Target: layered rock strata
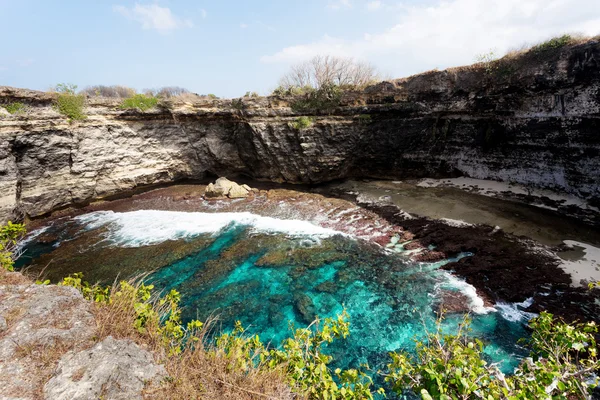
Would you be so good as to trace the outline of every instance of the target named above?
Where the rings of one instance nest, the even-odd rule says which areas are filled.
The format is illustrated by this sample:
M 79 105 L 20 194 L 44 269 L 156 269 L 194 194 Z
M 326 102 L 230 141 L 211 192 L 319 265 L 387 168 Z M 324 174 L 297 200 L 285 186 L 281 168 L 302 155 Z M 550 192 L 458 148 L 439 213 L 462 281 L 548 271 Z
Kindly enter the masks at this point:
M 188 103 L 175 101 L 147 113 L 119 109 L 117 100 L 89 99 L 85 121 L 71 123 L 52 109 L 53 94 L 0 87 L 0 103 L 19 101 L 30 105 L 26 115 L 0 116 L 0 220 L 39 216 L 63 207 L 126 192 L 139 187 L 215 175 L 234 177 L 238 174 L 269 181 L 312 184 L 350 177 L 373 177 L 388 178 L 465 176 L 514 182 L 576 195 L 597 206 L 600 200 L 600 41 L 592 41 L 547 52 L 532 51 L 492 65 L 480 65 L 426 73 L 369 87 L 363 91 L 345 93 L 339 106 L 333 109 L 299 113 L 290 108 L 295 99 L 287 97 L 227 100 L 200 100 Z M 314 124 L 304 129 L 296 129 L 293 123 L 299 116 L 312 113 Z

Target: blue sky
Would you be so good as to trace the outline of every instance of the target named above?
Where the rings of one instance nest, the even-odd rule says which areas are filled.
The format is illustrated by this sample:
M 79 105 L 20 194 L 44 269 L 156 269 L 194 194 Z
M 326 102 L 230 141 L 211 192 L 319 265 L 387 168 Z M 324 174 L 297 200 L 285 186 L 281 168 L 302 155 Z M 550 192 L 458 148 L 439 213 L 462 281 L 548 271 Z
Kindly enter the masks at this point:
M 472 63 L 476 55 L 492 50 L 499 54 L 516 47 L 566 32 L 579 32 L 590 35 L 600 34 L 600 8 L 596 0 L 368 0 L 263 0 L 259 1 L 207 0 L 0 0 L 0 84 L 44 90 L 58 83 L 69 82 L 83 87 L 96 84 L 118 84 L 141 89 L 172 85 L 181 86 L 198 93 L 212 93 L 226 97 L 239 96 L 250 90 L 265 94 L 277 86 L 278 79 L 291 64 L 318 54 L 331 54 L 358 58 L 373 63 L 384 77 L 396 78 L 432 69 Z

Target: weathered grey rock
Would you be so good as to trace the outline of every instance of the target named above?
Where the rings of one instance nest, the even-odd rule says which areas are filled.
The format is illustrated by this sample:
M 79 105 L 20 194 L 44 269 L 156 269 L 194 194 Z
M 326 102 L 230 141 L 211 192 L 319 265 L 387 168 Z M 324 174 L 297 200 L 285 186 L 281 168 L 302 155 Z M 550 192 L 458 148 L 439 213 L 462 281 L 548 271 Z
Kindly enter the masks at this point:
M 11 115 L 5 108 L 1 107 L 0 108 L 0 118 L 4 116 L 9 116 Z
M 44 397 L 49 400 L 94 400 L 98 399 L 127 400 L 142 399 L 142 390 L 148 385 L 157 385 L 167 375 L 164 367 L 155 363 L 152 354 L 141 348 L 131 340 L 119 340 L 109 337 L 90 349 L 65 355 L 60 361 L 55 374 L 44 387 Z
M 43 385 L 48 368 L 52 368 L 54 357 L 58 357 L 67 350 L 87 341 L 93 336 L 96 328 L 93 316 L 90 310 L 90 303 L 86 301 L 76 289 L 69 287 L 22 284 L 0 285 L 0 314 L 6 323 L 6 328 L 0 334 L 0 394 L 9 398 L 33 399 Z

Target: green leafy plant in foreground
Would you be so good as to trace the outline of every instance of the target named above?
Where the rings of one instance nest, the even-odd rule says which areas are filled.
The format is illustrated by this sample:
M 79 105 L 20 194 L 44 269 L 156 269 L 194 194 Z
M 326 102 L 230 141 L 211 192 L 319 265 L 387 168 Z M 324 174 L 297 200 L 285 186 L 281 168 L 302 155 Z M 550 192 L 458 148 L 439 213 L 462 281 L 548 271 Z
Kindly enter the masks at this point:
M 159 100 L 156 96 L 140 94 L 137 94 L 133 96 L 123 100 L 120 106 L 121 109 L 136 109 L 142 112 L 144 112 L 158 105 Z
M 530 322 L 532 337 L 524 342 L 531 350 L 531 356 L 524 359 L 512 376 L 505 376 L 496 365 L 488 363 L 483 356 L 483 342 L 467 337 L 470 322 L 467 318 L 456 335 L 443 334 L 439 321 L 436 333 L 429 333 L 425 341 L 417 342 L 416 356 L 406 353 L 391 353 L 392 362 L 388 366 L 389 372 L 385 379 L 398 394 L 409 388 L 419 394 L 423 400 L 438 399 L 446 400 L 455 399 L 507 399 L 511 400 L 540 399 L 587 399 L 590 391 L 597 383 L 588 381 L 599 368 L 595 338 L 597 328 L 594 323 L 567 324 L 544 312 Z
M 58 95 L 54 105 L 55 109 L 61 114 L 65 116 L 69 119 L 69 123 L 75 120 L 83 120 L 87 118 L 84 111 L 86 100 L 85 95 L 76 93 L 77 86 L 72 84 L 58 84 L 55 89 Z
M 16 253 L 17 243 L 26 233 L 25 227 L 21 224 L 15 224 L 10 221 L 0 228 L 0 266 L 4 269 L 10 271 L 14 271 L 14 262 L 20 254 Z

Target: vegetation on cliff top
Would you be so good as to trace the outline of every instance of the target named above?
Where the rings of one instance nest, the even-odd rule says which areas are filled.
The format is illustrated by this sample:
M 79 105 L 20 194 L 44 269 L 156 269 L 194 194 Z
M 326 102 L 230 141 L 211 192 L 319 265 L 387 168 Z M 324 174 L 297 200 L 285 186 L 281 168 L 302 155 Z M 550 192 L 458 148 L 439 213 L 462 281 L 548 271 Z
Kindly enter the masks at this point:
M 123 100 L 120 106 L 121 109 L 135 109 L 144 112 L 158 105 L 159 100 L 156 96 L 150 95 L 140 94 L 136 94 Z
M 77 86 L 72 84 L 58 84 L 55 88 L 55 90 L 58 94 L 54 107 L 61 114 L 69 118 L 69 122 L 76 120 L 83 120 L 87 118 L 84 112 L 85 102 L 85 95 L 76 93 Z

